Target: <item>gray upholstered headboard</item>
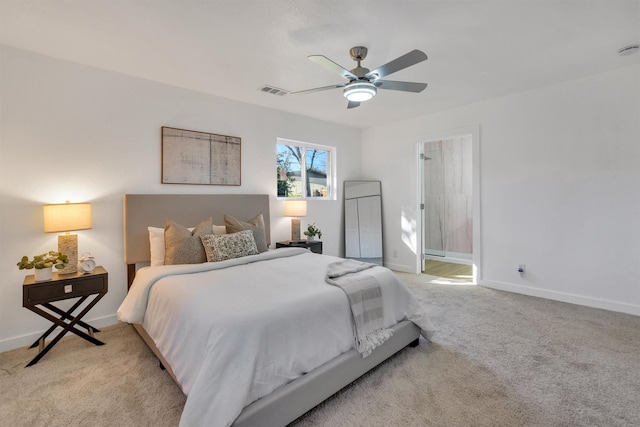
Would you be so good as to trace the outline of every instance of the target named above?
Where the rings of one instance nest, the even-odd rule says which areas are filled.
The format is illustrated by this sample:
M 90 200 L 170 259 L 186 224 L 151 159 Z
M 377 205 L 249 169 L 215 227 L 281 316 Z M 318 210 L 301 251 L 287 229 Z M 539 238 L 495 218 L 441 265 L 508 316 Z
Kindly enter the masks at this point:
M 150 261 L 150 248 L 148 231 L 147 227 L 151 226 L 164 228 L 165 219 L 170 219 L 186 226 L 193 226 L 211 216 L 215 225 L 224 225 L 224 214 L 231 215 L 242 221 L 247 221 L 259 213 L 263 213 L 267 243 L 270 244 L 270 224 L 269 195 L 233 194 L 218 195 L 204 194 L 199 195 L 183 194 L 125 194 L 124 199 L 124 261 L 128 265 Z

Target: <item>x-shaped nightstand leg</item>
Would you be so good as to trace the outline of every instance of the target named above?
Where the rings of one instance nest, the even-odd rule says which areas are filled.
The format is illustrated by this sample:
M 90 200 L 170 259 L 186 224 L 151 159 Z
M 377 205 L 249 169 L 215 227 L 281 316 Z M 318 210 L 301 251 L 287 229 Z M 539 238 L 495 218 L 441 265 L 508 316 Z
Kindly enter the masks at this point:
M 56 307 L 51 304 L 43 304 L 45 307 L 61 316 L 60 318 L 61 320 L 65 319 L 72 320 L 75 318 L 71 314 L 85 301 L 87 297 L 80 298 L 67 312 L 65 312 L 57 307 Z M 51 327 L 38 338 L 29 348 L 33 348 L 39 345 L 39 350 L 42 351 L 44 344 L 45 339 L 59 326 L 54 323 Z M 94 332 L 100 332 L 100 330 L 80 320 L 76 323 L 81 326 L 87 330 L 90 336 L 94 337 Z
M 58 318 L 36 306 L 25 307 L 54 323 L 30 348 L 40 345 L 40 350 L 37 356 L 28 363 L 27 367 L 32 366 L 40 360 L 67 332 L 71 332 L 91 342 L 96 345 L 105 345 L 102 341 L 98 340 L 93 336 L 93 332 L 98 330 L 80 320 L 106 293 L 100 293 L 76 316 L 72 316 L 72 312 L 80 306 L 88 297 L 82 297 L 66 312 L 48 303 L 42 304 L 46 308 L 62 316 Z M 58 326 L 64 328 L 46 347 L 42 348 L 44 345 L 44 339 Z M 76 324 L 86 328 L 92 334 L 90 335 L 76 328 Z M 69 319 L 69 323 L 64 321 Z

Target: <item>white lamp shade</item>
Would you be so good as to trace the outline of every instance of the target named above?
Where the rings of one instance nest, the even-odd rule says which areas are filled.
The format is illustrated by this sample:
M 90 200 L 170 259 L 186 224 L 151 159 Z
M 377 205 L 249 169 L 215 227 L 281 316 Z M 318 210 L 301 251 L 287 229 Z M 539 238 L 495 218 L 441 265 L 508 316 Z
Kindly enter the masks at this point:
M 63 204 L 43 205 L 44 221 L 44 232 L 63 232 L 87 229 L 92 228 L 91 209 L 91 203 L 67 203 Z
M 284 215 L 288 217 L 303 217 L 307 215 L 307 204 L 306 200 L 292 200 L 290 201 L 285 201 L 285 210 Z

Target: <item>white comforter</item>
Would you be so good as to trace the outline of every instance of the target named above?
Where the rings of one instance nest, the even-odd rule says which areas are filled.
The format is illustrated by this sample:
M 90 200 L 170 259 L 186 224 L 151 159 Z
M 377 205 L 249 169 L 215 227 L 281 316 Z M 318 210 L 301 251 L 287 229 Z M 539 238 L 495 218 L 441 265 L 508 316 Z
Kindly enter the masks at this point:
M 187 398 L 180 426 L 229 426 L 245 406 L 353 347 L 353 327 L 347 298 L 340 288 L 324 283 L 327 265 L 341 259 L 294 248 L 286 248 L 224 262 L 174 266 L 148 267 L 139 270 L 130 291 L 117 312 L 119 320 L 143 325 L 171 366 Z M 413 320 L 428 339 L 433 329 L 421 306 L 391 271 L 382 267 L 368 269 L 369 274 L 375 274 L 382 287 L 385 328 L 405 319 Z

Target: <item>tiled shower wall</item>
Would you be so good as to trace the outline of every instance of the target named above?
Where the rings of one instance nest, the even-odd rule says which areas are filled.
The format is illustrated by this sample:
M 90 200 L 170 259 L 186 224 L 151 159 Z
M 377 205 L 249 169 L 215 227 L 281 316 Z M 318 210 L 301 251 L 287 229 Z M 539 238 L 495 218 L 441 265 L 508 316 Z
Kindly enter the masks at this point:
M 425 250 L 426 254 L 446 255 L 447 253 L 472 254 L 472 151 L 471 136 L 452 139 L 428 142 L 424 146 L 424 154 L 430 159 L 425 161 L 424 167 L 425 187 L 425 238 L 426 246 Z

